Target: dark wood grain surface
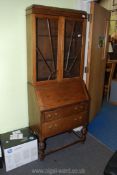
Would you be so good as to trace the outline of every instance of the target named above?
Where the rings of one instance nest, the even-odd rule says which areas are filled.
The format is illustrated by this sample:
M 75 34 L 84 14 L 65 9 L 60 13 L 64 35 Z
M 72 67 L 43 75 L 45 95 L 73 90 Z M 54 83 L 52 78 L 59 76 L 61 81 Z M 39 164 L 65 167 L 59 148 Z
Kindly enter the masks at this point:
M 61 107 L 59 106 L 64 106 L 70 104 L 77 103 L 79 102 L 88 100 L 88 97 L 82 80 L 80 79 L 74 80 L 70 79 L 67 81 L 63 81 L 55 83 L 56 84 L 40 85 L 40 86 L 36 88 L 36 92 L 38 99 L 38 100 L 40 107 L 41 110 L 48 110 L 54 108 Z
M 85 142 L 87 130 L 86 127 L 88 123 L 89 103 L 89 96 L 85 84 L 83 80 L 84 60 L 85 37 L 86 23 L 86 19 L 87 15 L 86 12 L 68 9 L 63 9 L 52 7 L 34 5 L 26 9 L 27 27 L 27 63 L 28 67 L 27 71 L 28 79 L 28 101 L 29 121 L 29 125 L 33 132 L 38 135 L 39 141 L 39 147 L 40 159 L 43 159 L 45 155 L 45 149 L 46 147 L 45 140 L 49 137 L 53 136 L 62 132 L 70 131 L 76 127 L 82 126 L 81 135 L 80 139 L 79 137 L 77 142 Z M 68 146 L 65 144 L 64 148 Z M 66 73 L 66 76 L 63 74 Z

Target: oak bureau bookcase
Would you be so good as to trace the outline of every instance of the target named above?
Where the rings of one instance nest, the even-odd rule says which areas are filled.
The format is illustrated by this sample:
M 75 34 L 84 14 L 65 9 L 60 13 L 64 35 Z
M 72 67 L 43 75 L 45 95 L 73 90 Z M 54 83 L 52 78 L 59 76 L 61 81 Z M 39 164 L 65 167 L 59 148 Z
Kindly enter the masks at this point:
M 84 57 L 86 26 L 87 15 L 86 12 L 74 10 L 57 8 L 37 5 L 33 5 L 26 9 L 27 31 L 27 58 L 28 80 L 28 101 L 29 121 L 29 125 L 33 132 L 38 135 L 39 139 L 39 149 L 40 159 L 44 158 L 46 149 L 45 148 L 45 141 L 47 138 L 64 132 L 71 131 L 76 127 L 83 126 L 78 140 L 76 142 L 84 142 L 86 138 L 86 128 L 88 123 L 89 103 L 89 98 L 88 93 L 83 80 Z

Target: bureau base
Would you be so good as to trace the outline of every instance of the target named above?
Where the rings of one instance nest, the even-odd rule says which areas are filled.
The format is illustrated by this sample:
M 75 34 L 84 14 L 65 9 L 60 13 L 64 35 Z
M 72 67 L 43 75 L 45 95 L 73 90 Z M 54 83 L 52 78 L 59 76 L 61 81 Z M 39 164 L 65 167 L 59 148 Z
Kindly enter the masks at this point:
M 58 134 L 64 133 L 72 130 L 77 127 L 83 126 L 80 136 L 78 139 L 78 142 L 82 142 L 85 141 L 86 135 L 86 126 L 88 125 L 89 115 L 89 97 L 83 80 L 79 79 L 73 79 L 75 80 L 68 79 L 70 80 L 65 80 L 60 82 L 45 84 L 37 85 L 33 85 L 29 84 L 28 87 L 29 117 L 29 125 L 32 131 L 36 133 L 38 133 L 37 134 L 39 138 L 39 145 L 40 159 L 44 159 L 46 146 L 46 139 L 57 135 Z M 64 145 L 63 148 L 68 146 Z M 49 152 L 55 152 L 53 150 Z M 54 150 L 58 150 L 60 149 L 56 149 Z
M 87 130 L 87 126 L 83 126 L 83 127 L 80 132 L 79 130 L 77 133 L 74 131 L 73 130 L 69 131 L 68 130 L 69 134 L 73 133 L 77 138 L 77 140 L 75 139 L 76 140 L 68 144 L 64 145 L 61 147 L 59 147 L 49 150 L 46 152 L 46 139 L 42 140 L 39 140 L 39 154 L 40 160 L 44 160 L 45 156 L 55 152 L 66 148 L 73 145 L 82 142 L 80 143 L 84 143 L 86 139 Z M 39 136 L 38 137 L 39 139 Z

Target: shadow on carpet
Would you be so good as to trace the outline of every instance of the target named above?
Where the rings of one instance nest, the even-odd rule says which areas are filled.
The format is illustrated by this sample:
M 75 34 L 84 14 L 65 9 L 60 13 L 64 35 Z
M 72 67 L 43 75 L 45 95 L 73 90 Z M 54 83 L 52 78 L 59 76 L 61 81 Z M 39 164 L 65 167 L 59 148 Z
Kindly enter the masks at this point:
M 63 174 L 75 174 L 96 175 L 103 175 L 103 172 L 106 165 L 111 156 L 112 156 L 113 152 L 106 147 L 100 143 L 94 138 L 88 134 L 87 137 L 85 144 L 81 144 L 81 143 L 74 145 L 65 149 L 49 155 L 45 157 L 44 161 L 42 161 L 38 160 L 13 170 L 6 173 L 5 168 L 1 170 L 0 169 L 0 174 L 3 175 L 23 175 L 27 174 L 28 175 L 37 174 L 42 175 L 40 174 L 48 175 L 53 174 L 51 175 L 58 174 L 56 175 Z M 47 140 L 47 145 L 50 145 L 50 147 L 57 146 L 61 144 L 62 143 L 63 145 L 65 141 L 71 141 L 73 138 L 73 136 L 70 137 L 68 133 L 64 133 L 66 134 L 59 135 L 50 139 Z
M 103 103 L 101 111 L 99 112 L 90 124 L 88 128 L 89 132 L 90 133 L 95 137 L 100 140 L 103 144 L 107 145 L 107 147 L 109 147 L 112 151 L 116 151 L 117 149 L 117 106 L 112 105 L 104 101 L 104 103 Z

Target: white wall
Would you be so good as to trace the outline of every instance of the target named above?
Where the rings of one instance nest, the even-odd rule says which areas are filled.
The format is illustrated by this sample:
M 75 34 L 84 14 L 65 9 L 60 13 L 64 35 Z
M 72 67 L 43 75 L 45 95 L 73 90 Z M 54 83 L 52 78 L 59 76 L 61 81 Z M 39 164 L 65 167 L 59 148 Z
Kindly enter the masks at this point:
M 39 4 L 52 6 L 68 8 L 81 9 L 83 4 L 82 5 L 82 0 L 46 0 L 3 0 L 0 4 L 0 133 L 3 133 L 11 130 L 20 128 L 28 126 L 28 120 L 27 85 L 27 73 L 26 50 L 26 24 L 25 11 L 26 7 L 32 4 Z
M 100 3 L 100 5 L 109 10 L 113 9 L 112 4 L 113 1 L 111 0 L 102 0 Z
M 79 0 L 77 2 L 77 9 L 80 10 L 86 11 L 89 15 L 90 13 L 90 0 L 79 1 Z M 87 61 L 88 47 L 88 41 L 89 27 L 89 22 L 87 21 L 86 37 L 86 41 L 85 52 L 84 67 L 87 66 Z M 84 81 L 86 81 L 86 74 L 85 72 L 83 77 Z

